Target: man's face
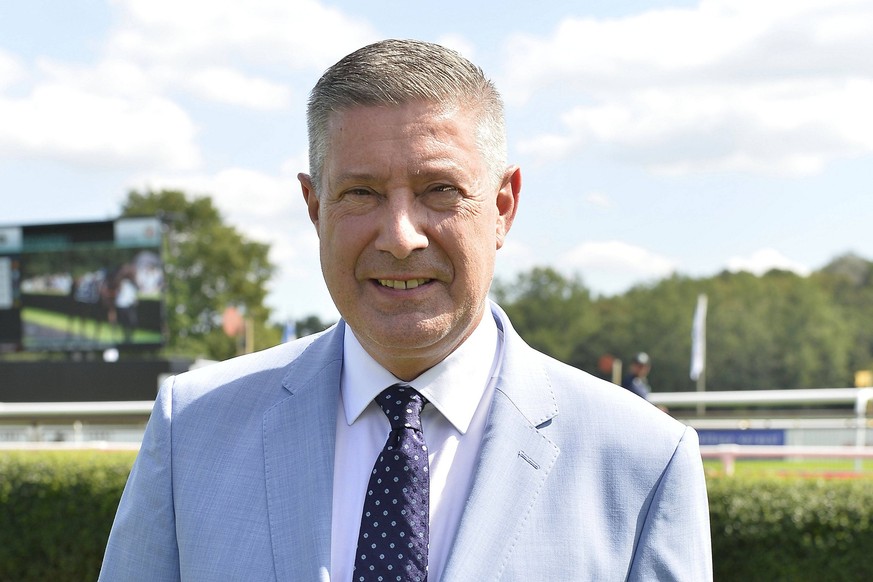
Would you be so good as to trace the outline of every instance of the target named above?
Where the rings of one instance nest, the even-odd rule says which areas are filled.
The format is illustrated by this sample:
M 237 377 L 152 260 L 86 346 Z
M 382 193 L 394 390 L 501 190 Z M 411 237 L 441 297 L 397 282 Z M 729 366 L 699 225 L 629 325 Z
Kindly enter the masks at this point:
M 411 379 L 442 360 L 468 337 L 482 317 L 492 276 L 496 250 L 500 248 L 514 218 L 520 186 L 520 171 L 511 167 L 498 185 L 488 170 L 476 143 L 474 118 L 465 110 L 445 110 L 428 103 L 419 102 L 390 107 L 358 107 L 332 114 L 329 126 L 329 141 L 317 197 L 307 175 L 299 175 L 311 218 L 319 235 L 322 270 L 329 290 L 338 309 L 368 353 L 401 379 Z

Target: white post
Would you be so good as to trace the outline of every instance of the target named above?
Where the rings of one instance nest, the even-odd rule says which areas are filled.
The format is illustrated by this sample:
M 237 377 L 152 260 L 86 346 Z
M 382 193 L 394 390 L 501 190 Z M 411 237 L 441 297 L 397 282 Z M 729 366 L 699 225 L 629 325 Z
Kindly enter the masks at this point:
M 856 447 L 861 448 L 866 447 L 867 413 L 868 404 L 873 398 L 873 388 L 859 388 L 855 406 L 856 416 Z M 856 472 L 862 472 L 862 459 L 856 456 L 854 466 Z
M 621 385 L 623 372 L 622 367 L 622 360 L 615 358 L 612 363 L 612 381 L 614 384 Z

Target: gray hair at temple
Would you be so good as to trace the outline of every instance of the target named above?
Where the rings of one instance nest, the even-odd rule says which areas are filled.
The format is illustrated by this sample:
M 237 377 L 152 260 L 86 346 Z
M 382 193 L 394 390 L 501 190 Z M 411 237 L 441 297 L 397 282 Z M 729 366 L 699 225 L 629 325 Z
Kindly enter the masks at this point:
M 480 68 L 456 52 L 439 45 L 420 41 L 391 39 L 368 45 L 348 55 L 327 70 L 311 91 L 307 111 L 310 175 L 315 191 L 320 197 L 321 175 L 328 142 L 328 122 L 332 112 L 346 110 L 359 106 L 394 106 L 416 101 L 423 101 L 475 111 L 478 119 L 477 141 L 484 160 L 496 184 L 500 183 L 506 169 L 507 150 L 503 103 L 499 93 Z

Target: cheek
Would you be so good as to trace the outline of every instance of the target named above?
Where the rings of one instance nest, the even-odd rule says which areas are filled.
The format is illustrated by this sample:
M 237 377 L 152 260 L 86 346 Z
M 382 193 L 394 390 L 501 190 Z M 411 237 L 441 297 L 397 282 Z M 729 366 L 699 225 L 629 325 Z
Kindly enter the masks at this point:
M 493 230 L 484 232 L 465 233 L 469 236 L 456 236 L 450 239 L 452 246 L 445 249 L 447 254 L 451 257 L 455 270 L 455 279 L 468 289 L 480 288 L 490 286 L 496 252 Z
M 323 227 L 319 233 L 319 244 L 322 267 L 324 274 L 334 280 L 350 272 L 349 262 L 352 251 L 352 246 L 349 235 L 350 231 L 339 224 L 322 222 Z
M 367 235 L 368 222 L 365 218 L 352 216 L 335 216 L 325 215 L 320 222 L 322 227 L 319 234 L 324 244 L 330 247 L 332 252 L 340 254 L 347 254 L 349 250 L 353 249 L 362 245 L 366 239 Z

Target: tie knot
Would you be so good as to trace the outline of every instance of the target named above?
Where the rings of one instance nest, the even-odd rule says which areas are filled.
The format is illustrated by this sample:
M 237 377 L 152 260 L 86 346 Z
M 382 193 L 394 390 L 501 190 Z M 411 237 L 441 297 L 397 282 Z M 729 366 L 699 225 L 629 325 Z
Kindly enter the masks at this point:
M 376 400 L 389 420 L 392 430 L 407 428 L 421 431 L 421 421 L 420 414 L 426 402 L 425 398 L 409 385 L 401 383 L 393 385 L 386 389 L 377 396 Z

